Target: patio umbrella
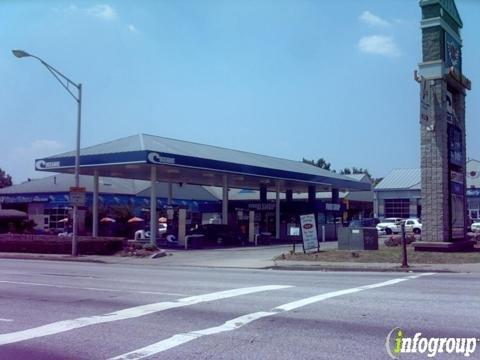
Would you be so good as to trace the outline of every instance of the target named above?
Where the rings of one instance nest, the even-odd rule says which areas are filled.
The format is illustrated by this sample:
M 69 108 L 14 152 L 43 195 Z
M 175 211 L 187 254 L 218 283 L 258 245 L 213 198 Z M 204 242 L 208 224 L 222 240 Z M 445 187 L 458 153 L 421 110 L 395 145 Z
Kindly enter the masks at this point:
M 167 218 L 163 217 L 160 217 L 158 221 L 160 222 L 158 223 L 166 223 L 167 222 Z
M 131 223 L 135 223 L 142 222 L 145 220 L 143 219 L 138 217 L 134 217 L 130 219 L 126 222 Z
M 64 218 L 58 221 L 58 223 L 68 223 L 69 222 L 69 218 L 67 217 L 65 218 Z
M 100 222 L 103 223 L 114 223 L 117 221 L 114 219 L 109 217 L 105 217 L 101 219 L 100 218 Z

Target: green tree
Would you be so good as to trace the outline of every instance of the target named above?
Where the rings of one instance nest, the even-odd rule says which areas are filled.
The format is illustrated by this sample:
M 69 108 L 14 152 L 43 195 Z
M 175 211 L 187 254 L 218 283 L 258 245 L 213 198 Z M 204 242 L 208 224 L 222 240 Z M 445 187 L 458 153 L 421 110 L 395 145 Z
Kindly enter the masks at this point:
M 348 175 L 351 174 L 366 174 L 370 177 L 372 178 L 371 174 L 369 173 L 368 169 L 360 168 L 354 166 L 350 169 L 351 168 L 344 168 L 344 169 L 340 171 L 340 174 Z
M 321 158 L 316 161 L 314 160 L 309 160 L 304 158 L 301 160 L 305 163 L 330 171 L 331 169 L 331 163 L 327 162 L 325 159 Z
M 12 184 L 12 179 L 10 175 L 9 175 L 4 171 L 0 168 L 0 188 L 2 188 L 13 185 Z

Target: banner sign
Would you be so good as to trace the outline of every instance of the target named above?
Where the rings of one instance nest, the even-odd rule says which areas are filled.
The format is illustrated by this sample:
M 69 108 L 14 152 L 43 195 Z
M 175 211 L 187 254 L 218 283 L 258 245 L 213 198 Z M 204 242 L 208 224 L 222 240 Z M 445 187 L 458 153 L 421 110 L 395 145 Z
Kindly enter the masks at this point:
M 50 199 L 48 196 L 34 195 L 35 196 L 29 195 L 25 196 L 21 195 L 8 195 L 4 196 L 0 196 L 0 203 L 46 203 L 50 201 Z
M 305 215 L 301 215 L 300 218 L 302 235 L 303 241 L 303 245 L 304 251 L 306 251 L 314 249 L 318 249 L 318 239 L 317 234 L 316 223 L 314 214 L 309 214 Z
M 480 197 L 480 190 L 478 189 L 467 189 L 466 194 L 467 192 L 467 196 L 472 197 Z

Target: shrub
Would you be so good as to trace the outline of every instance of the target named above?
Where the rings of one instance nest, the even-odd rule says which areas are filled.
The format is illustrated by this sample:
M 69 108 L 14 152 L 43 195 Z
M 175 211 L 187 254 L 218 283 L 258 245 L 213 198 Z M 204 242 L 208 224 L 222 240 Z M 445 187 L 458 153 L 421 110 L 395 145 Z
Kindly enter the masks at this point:
M 397 236 L 390 236 L 389 238 L 384 241 L 384 243 L 386 246 L 393 247 L 400 245 L 402 241 L 401 237 Z
M 157 246 L 149 244 L 145 244 L 144 246 L 143 244 L 143 249 L 149 251 L 156 251 L 158 250 Z

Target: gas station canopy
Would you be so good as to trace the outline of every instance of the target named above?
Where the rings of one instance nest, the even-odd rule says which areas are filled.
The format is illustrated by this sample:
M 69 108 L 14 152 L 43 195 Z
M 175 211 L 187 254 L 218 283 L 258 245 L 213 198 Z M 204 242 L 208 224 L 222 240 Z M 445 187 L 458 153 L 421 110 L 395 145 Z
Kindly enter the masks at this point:
M 152 166 L 157 167 L 157 181 L 173 182 L 199 185 L 224 186 L 224 176 L 228 174 L 228 184 L 229 188 L 258 189 L 262 184 L 270 191 L 282 191 L 305 192 L 310 185 L 315 185 L 317 191 L 327 191 L 334 188 L 341 191 L 370 190 L 370 185 L 302 162 L 262 155 L 241 151 L 173 139 L 144 134 L 140 134 L 81 149 L 80 156 L 81 175 L 93 175 L 144 180 L 149 180 Z M 36 170 L 64 173 L 74 173 L 75 152 L 73 151 L 41 159 L 37 159 L 35 163 Z

